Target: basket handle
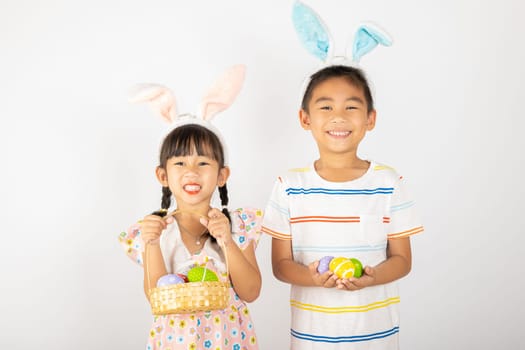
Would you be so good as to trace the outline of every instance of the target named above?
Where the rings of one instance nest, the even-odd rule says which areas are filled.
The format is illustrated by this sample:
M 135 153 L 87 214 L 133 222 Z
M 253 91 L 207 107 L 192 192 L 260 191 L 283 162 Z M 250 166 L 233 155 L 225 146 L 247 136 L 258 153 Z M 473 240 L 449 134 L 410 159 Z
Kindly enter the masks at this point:
M 150 240 L 145 243 L 144 258 L 144 266 L 147 278 L 148 292 L 149 294 L 151 287 L 148 265 L 147 261 L 149 253 L 148 254 L 149 247 L 153 244 L 151 244 L 153 240 Z M 207 218 L 206 216 L 195 211 L 185 210 L 176 209 L 170 213 L 163 216 L 163 217 L 168 216 L 173 216 L 178 213 L 184 213 L 193 214 L 203 218 Z M 226 270 L 227 274 L 229 274 L 229 265 L 226 246 L 222 240 L 217 240 L 217 242 L 223 251 L 225 256 Z M 204 272 L 201 282 L 203 282 L 205 277 L 205 273 Z

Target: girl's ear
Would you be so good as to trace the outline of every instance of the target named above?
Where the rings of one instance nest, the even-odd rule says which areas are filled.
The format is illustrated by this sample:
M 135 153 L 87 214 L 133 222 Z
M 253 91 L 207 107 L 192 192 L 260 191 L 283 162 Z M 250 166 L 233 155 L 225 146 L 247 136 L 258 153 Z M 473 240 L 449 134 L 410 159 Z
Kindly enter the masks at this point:
M 352 49 L 352 58 L 354 62 L 359 62 L 362 57 L 371 51 L 379 44 L 386 46 L 392 46 L 392 39 L 388 33 L 377 26 L 371 23 L 367 23 L 360 26 L 357 31 L 354 38 Z
M 300 1 L 296 1 L 293 6 L 292 15 L 292 20 L 299 39 L 305 49 L 310 53 L 322 61 L 326 61 L 333 49 L 332 40 L 327 27 L 317 13 Z
M 367 119 L 367 131 L 370 131 L 374 129 L 376 121 L 376 110 L 373 110 L 369 112 Z
M 239 92 L 244 81 L 246 68 L 244 65 L 235 65 L 227 70 L 215 83 L 208 91 L 201 101 L 201 115 L 203 120 L 210 120 L 218 113 L 228 108 L 232 104 Z
M 165 169 L 160 167 L 157 167 L 155 171 L 156 177 L 161 185 L 164 187 L 168 187 L 168 180 L 167 173 Z
M 226 167 L 221 168 L 219 171 L 218 184 L 217 182 L 218 187 L 221 187 L 225 185 L 230 175 L 230 168 L 226 166 Z
M 306 130 L 310 130 L 310 124 L 311 122 L 309 114 L 304 109 L 300 109 L 299 112 L 299 117 L 300 123 L 303 129 Z

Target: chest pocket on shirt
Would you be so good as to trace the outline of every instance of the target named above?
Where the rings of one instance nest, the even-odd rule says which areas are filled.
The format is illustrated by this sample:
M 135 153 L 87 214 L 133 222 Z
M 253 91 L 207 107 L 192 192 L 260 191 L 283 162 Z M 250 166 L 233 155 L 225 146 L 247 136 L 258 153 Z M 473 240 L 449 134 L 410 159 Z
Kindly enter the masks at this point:
M 387 237 L 385 224 L 383 222 L 383 216 L 365 214 L 360 216 L 360 230 L 359 234 L 362 242 L 369 245 L 376 245 L 384 243 L 387 241 Z

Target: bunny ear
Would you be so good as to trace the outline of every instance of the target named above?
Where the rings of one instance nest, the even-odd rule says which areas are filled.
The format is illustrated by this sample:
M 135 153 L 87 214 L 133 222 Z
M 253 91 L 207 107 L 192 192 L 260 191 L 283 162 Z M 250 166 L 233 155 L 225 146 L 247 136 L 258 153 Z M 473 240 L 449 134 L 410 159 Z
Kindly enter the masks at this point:
M 354 38 L 353 46 L 352 51 L 352 57 L 354 62 L 358 62 L 361 58 L 372 50 L 379 44 L 386 46 L 390 46 L 392 43 L 392 39 L 388 33 L 383 30 L 372 24 L 364 24 L 359 27 Z
M 327 27 L 318 15 L 310 8 L 299 1 L 296 1 L 293 7 L 292 19 L 297 33 L 302 44 L 311 54 L 325 62 L 329 52 L 333 47 L 332 42 Z
M 201 115 L 203 120 L 210 120 L 218 113 L 228 108 L 233 103 L 241 88 L 244 80 L 246 67 L 243 65 L 235 65 L 227 70 L 215 83 L 208 91 L 202 100 L 201 107 Z
M 129 95 L 129 101 L 133 103 L 148 102 L 155 112 L 158 112 L 168 123 L 172 123 L 175 119 L 177 115 L 175 98 L 172 92 L 164 86 L 156 84 L 139 84 L 133 88 Z

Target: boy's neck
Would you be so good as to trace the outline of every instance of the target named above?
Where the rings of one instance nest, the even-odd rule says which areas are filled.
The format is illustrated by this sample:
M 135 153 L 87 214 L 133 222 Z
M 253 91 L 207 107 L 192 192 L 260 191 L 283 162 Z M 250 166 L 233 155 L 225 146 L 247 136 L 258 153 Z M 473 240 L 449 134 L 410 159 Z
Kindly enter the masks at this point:
M 333 182 L 345 182 L 354 180 L 364 175 L 368 170 L 371 162 L 358 158 L 357 156 L 349 157 L 347 154 L 342 156 L 336 156 L 324 157 L 322 156 L 317 160 L 314 163 L 315 170 L 319 176 L 328 181 Z

